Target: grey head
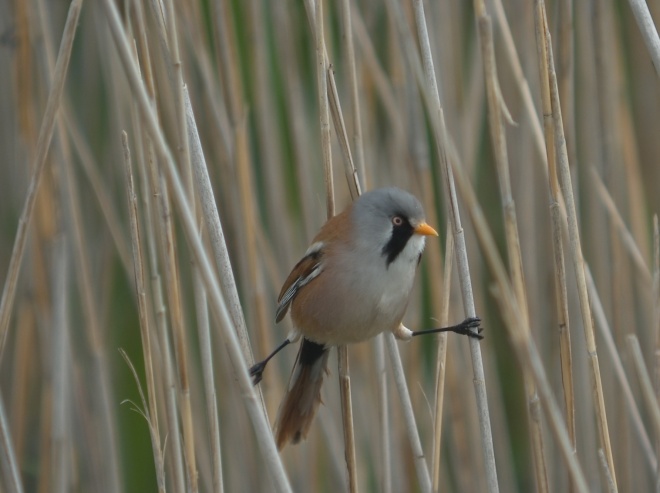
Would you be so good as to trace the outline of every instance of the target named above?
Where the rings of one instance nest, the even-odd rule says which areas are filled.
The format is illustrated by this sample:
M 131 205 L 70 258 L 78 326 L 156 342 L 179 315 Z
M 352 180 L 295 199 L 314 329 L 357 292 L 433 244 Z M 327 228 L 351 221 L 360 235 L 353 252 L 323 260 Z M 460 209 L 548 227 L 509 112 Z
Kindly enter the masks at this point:
M 372 250 L 371 254 L 378 254 L 384 259 L 388 268 L 391 263 L 400 258 L 417 261 L 424 248 L 424 238 L 415 233 L 416 228 L 425 222 L 425 215 L 421 204 L 413 195 L 399 188 L 393 187 L 378 189 L 365 193 L 355 202 L 352 210 L 353 222 L 356 228 L 357 248 Z

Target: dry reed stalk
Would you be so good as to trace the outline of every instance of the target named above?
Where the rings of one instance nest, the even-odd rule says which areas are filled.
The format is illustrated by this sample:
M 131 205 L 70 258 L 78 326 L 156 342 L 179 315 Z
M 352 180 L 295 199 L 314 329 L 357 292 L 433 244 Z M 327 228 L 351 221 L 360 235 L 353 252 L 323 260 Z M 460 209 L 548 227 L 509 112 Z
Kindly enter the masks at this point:
M 138 219 L 137 196 L 134 185 L 130 151 L 126 132 L 121 133 L 122 147 L 127 185 L 131 240 L 133 259 L 135 284 L 137 296 L 138 312 L 147 386 L 148 404 L 144 411 L 149 425 L 158 489 L 160 493 L 165 493 L 165 483 L 164 464 L 159 431 L 155 381 L 154 376 L 154 364 L 152 354 L 150 328 L 146 295 L 146 287 L 143 262 L 143 256 Z
M 549 184 L 551 227 L 553 258 L 554 288 L 556 303 L 555 307 L 558 327 L 560 344 L 559 349 L 566 423 L 572 447 L 576 450 L 575 392 L 573 380 L 573 368 L 570 325 L 564 251 L 562 233 L 564 203 L 561 194 L 557 171 L 557 155 L 555 143 L 555 131 L 552 115 L 552 107 L 549 79 L 547 54 L 541 28 L 538 19 L 536 24 L 537 52 L 540 79 L 541 98 L 545 141 L 547 177 Z M 541 12 L 536 8 L 537 15 Z
M 649 10 L 647 3 L 643 0 L 628 0 L 641 33 L 642 37 L 651 57 L 656 72 L 660 78 L 660 38 Z
M 466 175 L 463 167 L 453 159 L 448 162 L 452 164 L 453 174 L 473 223 L 475 231 L 488 266 L 497 283 L 497 296 L 513 346 L 520 361 L 533 375 L 552 431 L 558 443 L 560 452 L 567 466 L 576 490 L 582 493 L 589 491 L 583 471 L 574 453 L 558 406 L 556 402 L 535 344 L 531 339 L 524 340 L 521 334 L 530 333 L 520 328 L 520 318 L 511 286 L 509 285 L 506 272 L 483 212 L 477 200 L 476 195 Z M 433 121 L 436 126 L 438 122 Z
M 366 168 L 364 154 L 362 127 L 360 111 L 360 103 L 357 72 L 357 64 L 355 54 L 351 9 L 352 3 L 348 0 L 342 0 L 340 4 L 344 44 L 344 51 L 347 57 L 349 85 L 350 89 L 351 117 L 353 129 L 353 147 L 355 151 L 356 168 L 358 173 L 359 182 L 367 189 L 366 176 Z
M 162 178 L 156 168 L 156 157 L 153 144 L 140 122 L 139 109 L 132 103 L 132 113 L 133 127 L 140 130 L 137 145 L 139 158 L 138 166 L 144 206 L 146 233 L 153 307 L 156 318 L 157 335 L 160 345 L 164 370 L 157 375 L 164 374 L 160 387 L 165 389 L 165 407 L 169 438 L 167 450 L 172 452 L 164 457 L 169 459 L 168 470 L 177 492 L 185 489 L 184 452 L 181 442 L 182 433 L 180 427 L 176 378 L 169 333 L 168 312 L 164 294 L 163 279 L 160 273 L 159 254 L 165 259 L 164 233 L 162 221 L 156 219 L 171 217 L 167 191 Z M 155 105 L 156 90 L 143 9 L 137 5 L 136 12 L 139 45 L 133 47 L 133 61 L 142 60 L 142 65 L 135 65 L 139 77 L 144 73 L 144 83 L 154 109 Z
M 372 78 L 381 101 L 388 116 L 388 121 L 392 124 L 393 138 L 397 142 L 402 140 L 406 134 L 405 127 L 398 108 L 396 104 L 397 98 L 385 72 L 378 58 L 375 48 L 357 8 L 353 2 L 352 12 L 353 26 L 361 51 L 367 71 Z
M 420 43 L 422 63 L 420 63 L 411 35 L 408 31 L 400 6 L 396 2 L 388 1 L 388 6 L 398 14 L 394 15 L 404 45 L 405 51 L 411 62 L 426 105 L 429 110 L 434 127 L 435 141 L 439 155 L 445 193 L 449 205 L 450 217 L 456 248 L 456 259 L 465 313 L 468 318 L 476 315 L 467 255 L 464 232 L 461 223 L 452 170 L 447 161 L 447 135 L 443 112 L 437 85 L 422 1 L 414 0 L 413 4 L 418 35 Z M 485 467 L 486 484 L 489 492 L 493 493 L 499 491 L 494 454 L 481 351 L 478 339 L 470 339 L 469 343 L 471 352 L 474 378 L 473 380 L 479 416 L 479 426 L 482 442 L 482 450 Z
M 185 324 L 183 320 L 183 309 L 179 290 L 180 282 L 180 271 L 176 264 L 175 248 L 168 249 L 170 270 L 171 277 L 168 284 L 171 288 L 171 300 L 170 304 L 173 321 L 172 326 L 179 382 L 179 410 L 181 414 L 187 474 L 189 490 L 193 493 L 198 492 L 198 474 L 196 461 L 192 407 L 190 395 L 188 352 Z M 169 59 L 165 57 L 170 63 L 174 74 L 172 91 L 174 101 L 176 120 L 175 125 L 177 137 L 177 158 L 193 215 L 195 214 L 194 192 L 185 106 L 183 93 L 184 87 L 182 68 L 179 52 L 176 18 L 172 0 L 166 0 L 164 4 L 166 27 L 162 35 L 167 38 Z M 167 221 L 164 228 L 167 233 L 167 243 L 174 246 L 171 222 Z
M 58 115 L 57 120 L 59 145 L 62 156 L 60 160 L 61 168 L 59 185 L 64 221 L 64 228 L 67 234 L 73 238 L 72 245 L 76 260 L 76 280 L 80 294 L 82 311 L 90 349 L 93 356 L 93 362 L 91 376 L 94 385 L 99 391 L 92 394 L 93 399 L 98 399 L 99 415 L 94 415 L 94 432 L 101 432 L 98 439 L 108 444 L 107 448 L 102 447 L 97 450 L 110 455 L 98 457 L 99 462 L 108 464 L 107 469 L 103 467 L 103 484 L 111 491 L 119 492 L 122 474 L 118 454 L 118 431 L 117 418 L 112 406 L 114 399 L 111 380 L 111 367 L 105 352 L 105 340 L 102 328 L 100 307 L 94 286 L 91 256 L 89 252 L 93 251 L 85 234 L 83 222 L 83 211 L 78 186 L 72 168 L 72 160 L 62 117 Z
M 160 377 L 159 388 L 165 389 L 164 398 L 165 415 L 168 426 L 168 454 L 164 457 L 168 459 L 167 469 L 174 491 L 185 491 L 184 454 L 181 439 L 175 372 L 168 328 L 167 307 L 165 301 L 163 283 L 159 265 L 159 240 L 163 237 L 160 233 L 160 222 L 155 219 L 169 215 L 167 193 L 156 167 L 156 158 L 153 144 L 142 125 L 135 104 L 131 104 L 133 128 L 139 129 L 136 144 L 138 158 L 137 164 L 141 187 L 141 197 L 143 205 L 146 242 L 148 255 L 151 296 L 155 319 L 156 340 L 159 341 L 161 370 L 154 375 Z M 137 30 L 137 45 L 134 49 L 133 56 L 134 60 L 142 60 L 142 65 L 137 65 L 138 75 L 144 74 L 144 83 L 155 107 L 155 85 L 142 5 L 138 3 L 135 10 L 137 19 L 134 25 Z
M 412 451 L 414 463 L 421 491 L 426 492 L 431 492 L 431 483 L 430 476 L 415 420 L 413 409 L 403 367 L 395 338 L 392 333 L 384 333 L 385 341 L 390 359 L 390 364 L 392 368 L 396 387 L 398 391 L 404 416 L 404 422 Z
M 306 4 L 309 18 L 314 20 L 312 29 L 315 33 L 316 49 L 316 63 L 317 95 L 319 103 L 319 111 L 322 159 L 326 192 L 326 214 L 328 219 L 335 215 L 334 188 L 332 167 L 330 123 L 330 102 L 332 95 L 333 81 L 325 44 L 323 5 L 323 0 L 318 0 Z M 336 347 L 338 352 L 338 371 L 344 440 L 344 452 L 348 475 L 348 488 L 351 493 L 358 491 L 358 485 L 352 405 L 348 354 L 346 345 L 341 345 Z M 343 120 L 337 97 L 334 102 L 335 128 L 343 128 Z M 350 150 L 345 139 L 345 134 L 337 130 L 346 156 L 345 163 L 347 171 L 350 165 Z M 359 188 L 355 191 L 352 187 L 350 192 L 359 194 Z M 351 181 L 347 180 L 350 188 Z M 328 78 L 332 81 L 329 85 Z
M 557 20 L 557 57 L 558 77 L 559 99 L 562 103 L 563 119 L 567 143 L 569 162 L 577 163 L 577 156 L 576 152 L 577 146 L 576 138 L 574 80 L 575 65 L 574 54 L 575 46 L 573 0 L 561 0 L 558 5 Z
M 195 293 L 196 311 L 201 359 L 207 408 L 208 429 L 211 449 L 212 469 L 212 492 L 217 493 L 224 493 L 224 486 L 222 463 L 222 451 L 220 435 L 219 415 L 216 397 L 213 363 L 212 345 L 206 293 L 204 289 L 203 282 L 199 273 L 195 272 L 194 285 Z
M 511 280 L 522 319 L 522 329 L 529 329 L 529 313 L 515 205 L 512 195 L 505 130 L 503 124 L 503 118 L 510 118 L 503 101 L 498 79 L 493 42 L 491 21 L 482 1 L 477 1 L 475 11 L 477 19 L 486 86 L 490 132 L 499 182 L 505 226 L 505 232 Z M 540 421 L 540 413 L 537 390 L 529 373 L 524 373 L 523 377 L 527 400 L 528 417 L 530 429 L 535 477 L 537 490 L 546 493 L 549 489 L 547 468 L 543 440 L 543 432 Z M 523 336 L 531 338 L 531 333 Z
M 591 172 L 591 177 L 596 190 L 602 202 L 608 213 L 611 222 L 615 227 L 620 237 L 621 241 L 625 247 L 643 282 L 643 292 L 647 292 L 652 284 L 652 275 L 640 250 L 639 246 L 626 225 L 624 220 L 619 210 L 598 173 L 592 167 Z
M 632 359 L 639 381 L 642 395 L 654 429 L 656 442 L 660 439 L 660 405 L 656 399 L 653 384 L 644 362 L 644 357 L 642 353 L 639 341 L 636 335 L 628 335 L 627 340 L 631 353 Z
M 242 237 L 247 259 L 248 299 L 248 305 L 252 307 L 255 315 L 252 320 L 257 334 L 258 347 L 264 353 L 274 346 L 272 334 L 268 320 L 263 285 L 260 256 L 258 252 L 254 227 L 242 228 Z M 238 185 L 241 215 L 240 220 L 241 224 L 256 224 L 258 215 L 255 200 L 256 194 L 251 164 L 247 115 L 243 115 L 242 120 L 234 126 L 234 156 L 238 178 Z
M 616 486 L 616 474 L 612 454 L 600 371 L 585 275 L 585 269 L 580 239 L 575 200 L 572 187 L 572 180 L 568 160 L 562 122 L 561 109 L 559 102 L 554 61 L 543 1 L 539 0 L 536 5 L 539 13 L 537 19 L 542 40 L 547 54 L 548 70 L 555 138 L 555 144 L 557 148 L 560 182 L 562 193 L 566 204 L 568 224 L 569 242 L 575 271 L 582 318 L 594 400 L 596 418 L 599 432 L 599 441 L 606 455 L 610 472 Z
M 6 416 L 4 402 L 0 392 L 0 469 L 3 473 L 2 475 L 5 479 L 4 486 L 8 493 L 23 493 L 24 490 L 13 446 L 10 432 Z
M 446 367 L 446 360 L 448 341 L 448 334 L 440 333 L 438 339 L 436 358 L 434 417 L 434 433 L 432 463 L 432 491 L 436 493 L 440 492 L 440 474 L 442 434 L 442 422 L 444 406 Z M 448 322 L 451 287 L 452 260 L 454 253 L 453 237 L 449 228 L 446 233 L 445 254 L 443 267 L 444 271 L 442 304 L 439 321 L 440 326 L 445 326 Z
M 620 356 L 605 314 L 605 311 L 588 266 L 586 271 L 588 287 L 596 325 L 600 330 L 614 368 L 615 374 L 623 393 L 623 400 L 628 407 L 629 418 L 632 422 L 649 467 L 654 472 L 657 468 L 657 459 L 654 454 L 652 444 L 644 424 L 643 420 Z
M 544 133 L 539 121 L 533 97 L 527 80 L 524 73 L 511 31 L 501 0 L 494 0 L 493 4 L 495 15 L 503 37 L 504 49 L 505 58 L 510 65 L 513 77 L 523 102 L 523 106 L 527 114 L 532 127 L 533 142 L 538 156 L 543 163 L 546 160 L 547 144 L 544 140 Z
M 69 414 L 71 410 L 70 373 L 69 363 L 71 356 L 70 352 L 68 302 L 69 294 L 69 255 L 65 238 L 59 237 L 54 249 L 53 278 L 53 324 L 52 347 L 52 384 L 53 390 L 52 423 L 51 484 L 53 493 L 64 493 L 70 489 L 71 459 L 70 451 L 71 443 Z
M 283 160 L 281 126 L 276 117 L 276 105 L 273 92 L 274 82 L 268 60 L 268 52 L 271 48 L 267 35 L 264 10 L 265 4 L 260 0 L 251 0 L 246 3 L 248 14 L 246 28 L 251 35 L 250 64 L 253 75 L 255 110 L 253 116 L 255 123 L 259 153 L 264 164 L 261 168 L 266 186 L 264 187 L 266 207 L 265 212 L 265 221 L 269 228 L 269 236 L 274 239 L 270 248 L 275 250 L 280 258 L 290 258 L 292 232 L 287 221 L 280 220 L 287 215 L 286 196 L 281 191 L 285 190 L 283 177 L 285 176 Z
M 191 143 L 191 161 L 193 168 L 196 189 L 199 199 L 215 259 L 224 296 L 226 297 L 229 311 L 240 342 L 243 354 L 246 360 L 253 361 L 253 356 L 248 334 L 247 328 L 240 301 L 223 229 L 216 203 L 195 120 L 187 89 L 185 87 L 184 96 L 189 136 Z
M 604 474 L 607 486 L 607 490 L 611 493 L 615 493 L 617 490 L 616 485 L 613 478 L 608 466 L 607 460 L 602 448 L 598 448 L 598 457 L 600 461 L 600 464 Z
M 143 130 L 141 139 L 138 139 L 138 146 L 143 140 L 146 151 L 138 162 L 145 220 L 148 255 L 153 309 L 155 314 L 156 329 L 160 343 L 160 347 L 162 366 L 162 384 L 160 388 L 166 388 L 165 403 L 169 439 L 167 448 L 170 463 L 168 468 L 175 491 L 184 491 L 185 485 L 185 475 L 183 467 L 183 450 L 181 444 L 181 435 L 177 407 L 176 383 L 174 366 L 169 335 L 167 314 L 162 277 L 160 273 L 158 261 L 158 240 L 160 236 L 156 230 L 158 223 L 153 217 L 170 212 L 164 206 L 164 193 L 161 181 L 155 168 L 155 153 L 151 142 Z M 151 198 L 159 203 L 153 205 Z M 136 124 L 133 128 L 141 128 Z M 154 214 L 154 206 L 158 212 Z M 139 121 L 135 116 L 134 121 Z
M 99 400 L 98 404 L 101 411 L 95 430 L 99 429 L 104 441 L 108 446 L 101 449 L 105 455 L 102 460 L 108 465 L 103 470 L 106 474 L 103 482 L 110 491 L 118 491 L 121 480 L 121 470 L 118 460 L 117 431 L 115 414 L 111 410 L 111 393 L 108 363 L 103 350 L 98 308 L 92 295 L 93 291 L 92 286 L 89 261 L 83 236 L 81 216 L 78 195 L 71 169 L 68 142 L 64 138 L 61 142 L 64 157 L 61 161 L 64 168 L 62 175 L 61 188 L 66 210 L 65 214 L 69 219 L 68 231 L 74 236 L 74 245 L 78 259 L 77 266 L 78 282 L 82 299 L 82 306 L 88 332 L 91 350 L 94 355 L 93 378 L 100 391 L 94 394 L 94 398 Z M 60 136 L 66 135 L 61 119 L 57 116 L 57 110 L 61 104 L 64 79 L 67 69 L 76 26 L 81 7 L 81 2 L 72 2 L 70 8 L 57 62 L 53 62 L 52 50 L 48 42 L 51 37 L 44 6 L 39 9 L 42 27 L 46 41 L 46 72 L 51 79 L 53 87 L 47 106 L 43 124 L 50 124 L 49 135 L 41 133 L 39 138 L 37 160 L 45 159 L 53 132 L 53 124 L 57 123 L 61 131 Z M 28 195 L 25 212 L 29 214 L 30 204 L 30 194 L 36 193 L 44 165 L 38 161 Z M 3 339 L 3 321 L 0 325 L 0 355 L 2 351 Z M 0 307 L 0 321 L 5 313 Z M 19 235 L 23 224 L 19 223 Z M 54 94 L 57 100 L 50 99 Z M 28 217 L 25 224 L 30 222 Z M 11 281 L 10 275 L 7 282 Z
M 653 286 L 652 290 L 653 294 L 653 303 L 652 308 L 653 312 L 652 321 L 653 322 L 652 329 L 655 333 L 656 339 L 656 345 L 657 349 L 660 349 L 660 325 L 660 229 L 657 213 L 653 217 Z
M 654 353 L 655 375 L 655 399 L 660 402 L 660 228 L 658 222 L 658 214 L 653 215 L 653 283 L 652 330 L 655 334 L 655 349 Z M 656 473 L 656 492 L 660 492 L 660 475 Z M 660 440 L 656 440 L 655 444 L 656 458 L 660 452 Z
M 191 152 L 191 161 L 193 168 L 196 188 L 214 254 L 216 264 L 220 272 L 220 279 L 224 295 L 229 299 L 228 307 L 246 361 L 252 361 L 253 357 L 238 295 L 221 223 L 216 205 L 212 187 L 187 88 L 184 88 L 184 93 Z M 199 324 L 200 342 L 206 341 L 206 345 L 201 345 L 203 369 L 206 391 L 209 425 L 211 431 L 214 472 L 213 480 L 215 492 L 223 490 L 222 481 L 221 454 L 215 387 L 212 362 L 210 329 L 208 322 L 208 311 L 205 292 L 200 277 L 195 282 L 198 295 L 198 313 L 201 317 L 201 324 Z M 258 389 L 264 415 L 267 416 L 260 387 Z
M 95 164 L 95 159 L 88 143 L 84 138 L 65 97 L 62 109 L 63 126 L 67 132 L 79 161 L 93 191 L 93 196 L 97 200 L 109 230 L 119 257 L 127 275 L 131 276 L 131 254 L 123 237 L 122 225 L 117 211 L 111 197 Z
M 264 417 L 247 371 L 247 364 L 241 353 L 240 346 L 232 329 L 229 315 L 216 278 L 212 275 L 213 271 L 197 232 L 195 222 L 187 202 L 184 191 L 175 166 L 172 154 L 165 141 L 131 55 L 128 41 L 115 6 L 110 0 L 106 0 L 103 4 L 109 26 L 131 89 L 143 120 L 143 125 L 152 139 L 158 154 L 162 161 L 162 169 L 166 176 L 179 212 L 186 237 L 203 276 L 206 288 L 209 294 L 214 315 L 219 322 L 225 339 L 228 343 L 228 351 L 231 362 L 234 368 L 248 414 L 255 429 L 255 433 L 273 482 L 273 486 L 276 491 L 292 491 L 278 454 L 269 425 Z
M 46 163 L 46 159 L 55 127 L 57 111 L 59 109 L 71 54 L 71 51 L 82 4 L 82 0 L 72 0 L 69 10 L 52 79 L 52 83 L 40 129 L 36 148 L 37 148 L 28 190 L 22 212 L 20 217 L 0 303 L 0 361 L 1 361 L 10 321 L 11 312 L 16 292 L 18 277 L 27 239 L 27 235 L 37 197 L 37 194 Z
M 176 241 L 170 216 L 162 216 L 163 226 L 161 233 L 166 247 L 162 250 L 166 253 L 164 260 L 170 311 L 172 323 L 171 327 L 174 344 L 177 373 L 179 382 L 179 399 L 178 406 L 181 417 L 185 457 L 185 466 L 187 471 L 190 491 L 194 493 L 198 492 L 197 475 L 197 461 L 195 455 L 195 442 L 191 399 L 190 398 L 190 366 L 188 362 L 188 346 L 183 311 L 183 302 L 180 291 L 180 268 L 176 255 Z M 172 72 L 171 91 L 174 103 L 177 160 L 192 211 L 195 215 L 194 191 L 190 161 L 190 151 L 183 91 L 183 80 L 176 23 L 176 17 L 172 0 L 162 3 L 159 11 L 164 17 L 164 23 L 157 22 L 160 38 L 167 42 L 157 44 L 161 49 L 161 55 Z M 156 10 L 152 3 L 152 13 Z M 162 18 L 156 14 L 158 20 Z

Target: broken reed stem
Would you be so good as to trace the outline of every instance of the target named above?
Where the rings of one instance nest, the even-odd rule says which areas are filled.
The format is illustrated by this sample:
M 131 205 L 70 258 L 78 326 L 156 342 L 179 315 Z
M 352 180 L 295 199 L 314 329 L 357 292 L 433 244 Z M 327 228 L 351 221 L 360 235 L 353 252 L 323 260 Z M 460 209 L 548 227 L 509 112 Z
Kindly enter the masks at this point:
M 453 233 L 456 247 L 456 259 L 465 313 L 468 318 L 476 315 L 464 233 L 462 226 L 455 188 L 453 173 L 447 159 L 447 135 L 443 111 L 437 84 L 422 0 L 413 0 L 413 5 L 422 61 L 420 65 L 414 42 L 405 22 L 405 17 L 398 2 L 390 0 L 388 4 L 396 14 L 395 18 L 404 44 L 404 51 L 412 64 L 425 103 L 431 117 L 440 163 Z M 487 488 L 490 493 L 495 493 L 499 491 L 486 389 L 481 349 L 477 339 L 470 338 L 469 342 L 472 357 L 473 379 L 478 410 L 482 450 L 485 467 Z
M 141 337 L 145 369 L 148 399 L 148 406 L 145 410 L 151 433 L 152 450 L 154 457 L 157 483 L 159 492 L 165 493 L 164 459 L 163 459 L 158 421 L 158 413 L 152 354 L 147 301 L 146 300 L 146 287 L 138 218 L 137 201 L 137 195 L 135 190 L 127 132 L 122 131 L 121 139 L 127 185 L 128 205 L 135 284 L 136 288 Z
M 254 427 L 256 437 L 272 480 L 275 491 L 292 491 L 276 447 L 269 424 L 264 416 L 247 370 L 247 365 L 232 327 L 230 317 L 213 270 L 197 232 L 197 228 L 178 174 L 172 154 L 159 127 L 155 113 L 151 106 L 134 61 L 131 56 L 130 46 L 116 7 L 111 0 L 104 0 L 103 5 L 112 36 L 145 128 L 153 141 L 159 157 L 159 162 L 171 188 L 184 232 L 194 257 L 200 268 L 211 303 L 213 313 L 221 328 L 224 339 L 227 343 L 228 352 L 248 415 Z
M 583 257 L 575 202 L 563 128 L 554 61 L 543 0 L 537 0 L 536 6 L 538 13 L 537 19 L 539 23 L 548 63 L 548 70 L 554 128 L 561 190 L 566 204 L 568 225 L 569 243 L 575 272 L 590 371 L 600 444 L 604 451 L 613 480 L 616 486 L 616 475 L 612 453 L 603 390 L 588 294 L 586 282 L 585 269 Z
M 576 449 L 575 395 L 573 379 L 573 370 L 570 325 L 566 279 L 565 260 L 562 233 L 562 200 L 557 171 L 555 137 L 549 81 L 547 55 L 541 23 L 537 17 L 536 28 L 537 53 L 539 66 L 541 97 L 545 142 L 547 169 L 546 174 L 549 184 L 551 228 L 553 255 L 554 288 L 556 300 L 556 313 L 559 330 L 561 371 L 566 420 L 569 435 L 572 446 Z
M 529 331 L 529 316 L 518 229 L 515 204 L 512 196 L 506 138 L 503 122 L 503 111 L 508 115 L 501 94 L 497 73 L 490 16 L 486 12 L 482 2 L 478 2 L 483 6 L 479 9 L 475 9 L 479 31 L 479 35 L 486 87 L 490 133 L 499 181 L 505 227 L 505 234 L 511 280 L 522 319 L 521 327 Z M 544 450 L 543 435 L 540 419 L 538 396 L 533 380 L 528 372 L 523 372 L 523 378 L 527 401 L 528 421 L 530 429 L 535 477 L 537 490 L 544 493 L 549 491 L 547 468 Z M 523 337 L 532 337 L 530 332 Z

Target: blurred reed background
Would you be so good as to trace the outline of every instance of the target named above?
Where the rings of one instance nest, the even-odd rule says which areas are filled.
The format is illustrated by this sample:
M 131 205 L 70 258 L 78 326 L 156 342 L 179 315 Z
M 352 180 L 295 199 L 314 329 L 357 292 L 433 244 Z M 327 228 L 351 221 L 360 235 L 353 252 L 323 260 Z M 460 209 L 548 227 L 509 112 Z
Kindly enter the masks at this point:
M 660 80 L 652 62 L 660 53 L 647 48 L 630 6 L 638 1 L 479 2 L 335 1 L 291 1 L 80 1 L 0 1 L 0 277 L 4 289 L 0 311 L 0 492 L 127 491 L 446 491 L 658 491 L 657 455 L 660 432 L 660 322 L 658 212 L 660 208 Z M 456 274 L 457 259 L 466 253 L 476 311 L 483 321 L 485 339 L 478 345 L 453 334 L 395 344 L 381 338 L 349 348 L 354 446 L 345 450 L 337 364 L 333 353 L 321 408 L 307 440 L 276 455 L 270 431 L 297 352 L 288 347 L 267 367 L 262 384 L 252 392 L 245 369 L 286 337 L 290 322 L 273 325 L 277 294 L 284 279 L 326 217 L 330 175 L 337 211 L 349 204 L 352 164 L 363 190 L 394 184 L 419 196 L 441 237 L 429 241 L 404 323 L 415 330 L 463 320 L 466 274 Z M 447 160 L 454 170 L 466 250 L 453 240 L 445 168 Z M 392 364 L 399 350 L 415 423 L 411 431 Z M 488 400 L 478 403 L 473 369 L 482 356 Z M 491 423 L 496 475 L 486 459 L 490 451 L 479 416 Z M 434 96 L 435 77 L 442 111 Z

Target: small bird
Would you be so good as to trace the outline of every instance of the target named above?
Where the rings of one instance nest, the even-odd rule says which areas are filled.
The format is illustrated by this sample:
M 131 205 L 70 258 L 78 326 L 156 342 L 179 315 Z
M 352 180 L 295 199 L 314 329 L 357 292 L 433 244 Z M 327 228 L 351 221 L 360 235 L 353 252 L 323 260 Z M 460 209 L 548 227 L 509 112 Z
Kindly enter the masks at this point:
M 416 269 L 424 249 L 426 236 L 438 236 L 437 232 L 426 223 L 423 209 L 419 201 L 411 194 L 398 188 L 381 188 L 363 194 L 341 213 L 328 220 L 316 236 L 301 260 L 296 264 L 284 283 L 278 299 L 276 322 L 280 322 L 290 309 L 294 329 L 280 346 L 265 359 L 249 369 L 255 385 L 260 382 L 267 362 L 278 352 L 290 343 L 302 339 L 288 389 L 278 412 L 275 427 L 276 442 L 279 450 L 289 442 L 297 443 L 306 436 L 321 399 L 320 393 L 330 348 L 334 346 L 364 341 L 388 330 L 399 339 L 408 340 L 417 335 L 449 331 L 481 339 L 480 318 L 469 318 L 455 326 L 413 332 L 401 324 L 413 285 Z

